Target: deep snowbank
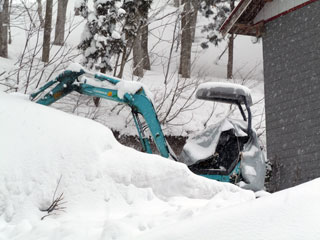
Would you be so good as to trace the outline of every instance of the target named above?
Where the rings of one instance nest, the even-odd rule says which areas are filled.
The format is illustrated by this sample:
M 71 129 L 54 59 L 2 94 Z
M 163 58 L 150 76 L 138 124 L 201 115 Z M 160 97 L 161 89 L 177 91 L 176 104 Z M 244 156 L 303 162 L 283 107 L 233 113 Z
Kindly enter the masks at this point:
M 29 102 L 23 95 L 11 96 L 0 92 L 0 239 L 135 239 L 134 236 L 151 230 L 155 227 L 164 227 L 181 220 L 196 215 L 202 211 L 240 203 L 255 198 L 252 192 L 242 190 L 233 185 L 215 182 L 192 174 L 185 165 L 154 155 L 144 154 L 119 144 L 114 138 L 111 131 L 102 125 L 90 120 L 70 115 L 51 108 Z M 65 212 L 54 212 L 58 214 L 40 220 L 46 213 L 42 211 L 50 206 L 56 188 L 60 177 L 61 179 L 56 195 L 64 194 Z
M 153 155 L 144 154 L 123 146 L 116 142 L 110 130 L 95 122 L 67 114 L 53 109 L 29 102 L 24 96 L 11 96 L 0 92 L 0 240 L 15 239 L 27 240 L 100 239 L 151 239 L 210 240 L 214 239 L 225 240 L 235 239 L 244 240 L 318 240 L 320 235 L 319 220 L 320 179 L 277 193 L 255 200 L 252 192 L 242 190 L 232 185 L 215 182 L 192 174 L 184 165 Z M 64 192 L 65 211 L 40 220 L 46 213 L 39 210 L 45 209 L 51 204 L 54 192 L 62 175 L 56 196 Z
M 257 200 L 231 207 L 220 209 L 211 214 L 204 212 L 196 217 L 198 218 L 188 219 L 180 223 L 174 224 L 167 228 L 165 232 L 160 229 L 154 229 L 152 233 L 140 237 L 139 240 L 150 239 L 156 240 L 160 239 L 173 240 L 195 240 L 193 239 L 210 240 L 214 239 L 225 240 L 235 239 L 242 240 L 320 240 L 320 225 L 319 221 L 320 211 L 319 203 L 320 197 L 320 178 L 296 187 L 266 196 Z

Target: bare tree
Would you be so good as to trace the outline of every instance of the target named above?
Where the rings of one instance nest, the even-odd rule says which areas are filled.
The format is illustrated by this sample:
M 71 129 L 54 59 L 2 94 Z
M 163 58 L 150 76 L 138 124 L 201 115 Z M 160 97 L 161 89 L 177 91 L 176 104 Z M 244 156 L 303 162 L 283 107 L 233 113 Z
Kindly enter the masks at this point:
M 25 35 L 25 42 L 20 42 L 23 46 L 15 65 L 10 71 L 0 72 L 1 77 L 0 81 L 0 85 L 5 86 L 5 92 L 17 91 L 27 93 L 34 90 L 36 88 L 51 79 L 55 74 L 63 69 L 70 64 L 70 61 L 79 56 L 75 46 L 63 46 L 55 47 L 55 53 L 50 55 L 49 61 L 44 64 L 41 60 L 42 46 L 42 39 L 41 35 L 43 30 L 40 26 L 37 14 L 37 5 L 35 2 L 21 1 L 21 4 L 13 4 L 11 11 L 11 21 L 12 27 L 19 27 L 20 31 L 24 31 Z M 74 19 L 70 19 L 67 26 L 68 30 L 65 37 L 67 39 L 73 31 L 78 30 L 77 28 L 82 22 L 75 23 Z M 49 47 L 52 48 L 52 43 Z
M 44 23 L 45 25 L 42 12 L 43 7 L 42 9 L 42 2 L 41 0 L 37 0 L 37 11 L 40 22 L 41 28 L 44 28 Z
M 53 0 L 47 0 L 46 5 L 46 11 L 45 22 L 43 42 L 42 60 L 43 62 L 47 62 L 49 61 L 50 49 L 50 42 L 51 32 L 52 18 L 52 14 Z
M 143 77 L 144 74 L 143 69 L 150 70 L 150 62 L 148 52 L 148 12 L 150 8 L 151 1 L 138 1 L 134 4 L 125 1 L 124 6 L 127 12 L 128 12 L 126 20 L 126 24 L 125 28 L 128 29 L 127 34 L 128 38 L 133 38 L 133 74 L 139 77 Z
M 194 42 L 195 38 L 195 36 L 197 20 L 199 5 L 199 0 L 192 0 L 192 5 L 191 22 L 191 34 L 192 42 Z
M 191 23 L 191 5 L 190 1 L 186 0 L 183 0 L 184 7 L 181 18 L 181 26 L 182 30 L 181 39 L 181 45 L 180 64 L 179 73 L 181 74 L 183 78 L 190 78 L 191 72 L 191 50 L 192 44 Z
M 137 32 L 134 40 L 133 47 L 133 75 L 140 77 L 142 77 L 144 76 L 143 65 L 143 55 L 141 41 L 141 27 Z
M 147 22 L 142 26 L 141 31 L 141 44 L 143 56 L 143 68 L 146 70 L 150 70 L 151 68 L 150 60 L 149 56 L 148 45 L 148 39 L 149 33 L 148 24 Z M 148 20 L 148 8 L 144 13 L 143 11 L 144 19 Z
M 66 18 L 66 14 L 68 2 L 68 0 L 59 0 L 58 3 L 58 8 L 56 24 L 55 31 L 55 35 L 54 44 L 57 45 L 61 45 L 61 47 L 64 43 L 65 26 Z
M 13 0 L 10 0 L 9 8 L 8 21 L 8 44 L 11 44 L 12 42 L 11 27 L 10 14 L 11 16 L 12 6 Z
M 234 34 L 232 34 L 229 36 L 228 49 L 228 56 L 227 73 L 227 78 L 230 79 L 233 77 L 233 59 L 234 41 Z M 231 0 L 230 4 L 231 12 L 234 9 L 235 5 L 235 0 Z
M 2 11 L 0 11 L 0 57 L 4 57 L 7 58 L 8 56 L 8 34 L 9 16 L 9 0 L 4 0 L 2 8 Z

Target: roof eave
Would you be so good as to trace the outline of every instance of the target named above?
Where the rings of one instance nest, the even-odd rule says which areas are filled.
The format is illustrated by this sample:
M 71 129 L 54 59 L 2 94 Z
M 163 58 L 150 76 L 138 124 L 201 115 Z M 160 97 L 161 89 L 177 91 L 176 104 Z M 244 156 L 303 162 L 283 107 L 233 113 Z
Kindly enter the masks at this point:
M 253 0 L 241 0 L 241 1 L 226 20 L 223 24 L 220 29 L 221 34 L 222 32 L 223 37 L 232 29 L 234 25 L 248 7 Z

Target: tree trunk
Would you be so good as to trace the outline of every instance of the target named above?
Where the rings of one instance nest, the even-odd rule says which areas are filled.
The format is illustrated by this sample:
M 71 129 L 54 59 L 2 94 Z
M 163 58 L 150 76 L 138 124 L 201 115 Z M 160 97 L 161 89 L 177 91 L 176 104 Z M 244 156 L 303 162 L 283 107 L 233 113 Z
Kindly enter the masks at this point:
M 37 11 L 40 22 L 41 29 L 42 28 L 44 28 L 44 23 L 45 25 L 42 13 L 42 2 L 41 0 L 37 0 L 37 6 L 38 4 L 37 9 Z
M 227 79 L 232 79 L 233 77 L 233 56 L 234 40 L 234 36 L 232 33 L 229 38 L 228 47 L 228 56 L 227 73 Z
M 179 7 L 180 5 L 180 0 L 174 0 L 174 7 Z
M 101 97 L 93 97 L 93 101 L 95 106 L 98 107 L 99 107 L 101 99 L 99 98 Z M 105 74 L 107 69 L 105 68 L 101 68 L 100 71 L 101 73 Z
M 64 43 L 65 24 L 66 20 L 66 14 L 68 2 L 68 0 L 59 0 L 58 3 L 58 10 L 56 24 L 55 31 L 55 35 L 54 44 L 62 46 Z
M 127 51 L 127 47 L 125 47 L 122 53 L 122 57 L 121 61 L 120 68 L 119 72 L 117 76 L 118 78 L 122 78 L 125 64 L 126 62 Z
M 182 13 L 181 20 L 182 33 L 181 36 L 181 46 L 180 61 L 180 65 L 179 72 L 182 76 L 184 78 L 190 78 L 191 66 L 191 49 L 192 45 L 191 32 L 191 5 L 190 1 L 186 0 L 183 1 L 184 7 L 184 9 Z
M 233 75 L 233 58 L 234 40 L 234 36 L 232 33 L 229 38 L 228 49 L 228 56 L 227 73 L 227 79 L 232 79 Z M 235 5 L 235 0 L 232 0 L 230 4 L 231 10 L 232 11 L 234 9 Z
M 143 69 L 143 56 L 141 40 L 141 29 L 139 29 L 134 40 L 133 47 L 133 75 L 140 77 L 143 77 L 144 74 Z
M 191 34 L 192 42 L 194 42 L 195 38 L 195 36 L 197 20 L 199 5 L 199 0 L 192 0 L 192 4 L 193 10 L 191 16 Z
M 53 0 L 47 0 L 46 5 L 46 12 L 45 21 L 43 43 L 42 60 L 43 62 L 47 62 L 49 61 L 50 49 L 50 40 L 51 34 L 52 16 L 52 12 Z
M 131 53 L 133 46 L 133 39 L 131 38 L 126 34 L 125 38 L 127 42 L 127 43 L 122 53 L 122 56 L 120 68 L 119 72 L 117 76 L 118 78 L 122 78 L 124 70 L 124 68 L 129 57 Z
M 9 0 L 4 0 L 2 12 L 0 12 L 0 57 L 8 58 L 8 34 L 9 16 Z
M 148 26 L 147 22 L 142 26 L 141 31 L 142 34 L 141 39 L 141 44 L 143 56 L 143 68 L 146 70 L 151 70 L 150 60 L 149 56 L 148 47 Z M 148 12 L 144 13 L 144 17 L 147 21 L 148 17 Z
M 11 22 L 10 17 L 11 13 L 12 5 L 13 0 L 10 0 L 9 10 L 8 17 L 8 44 L 12 44 L 12 40 L 11 29 Z

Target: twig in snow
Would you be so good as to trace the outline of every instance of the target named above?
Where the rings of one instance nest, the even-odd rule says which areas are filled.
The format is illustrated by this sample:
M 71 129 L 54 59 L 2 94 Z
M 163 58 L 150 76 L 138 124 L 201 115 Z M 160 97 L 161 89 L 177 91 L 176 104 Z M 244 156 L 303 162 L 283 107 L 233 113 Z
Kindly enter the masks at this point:
M 51 215 L 56 215 L 55 211 L 64 211 L 66 208 L 61 205 L 67 203 L 63 201 L 64 199 L 63 193 L 61 193 L 57 198 L 56 195 L 57 191 L 61 181 L 62 175 L 61 175 L 59 179 L 55 190 L 53 196 L 51 205 L 48 208 L 40 210 L 40 211 L 47 212 L 47 214 L 42 217 L 41 220 L 42 220 L 47 217 Z

